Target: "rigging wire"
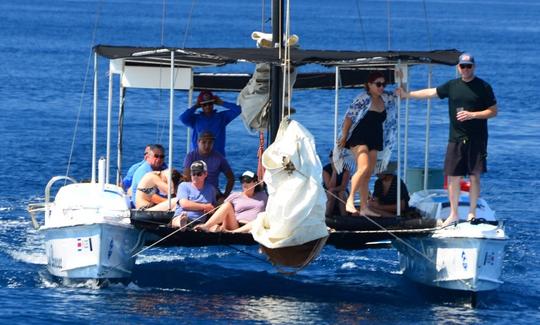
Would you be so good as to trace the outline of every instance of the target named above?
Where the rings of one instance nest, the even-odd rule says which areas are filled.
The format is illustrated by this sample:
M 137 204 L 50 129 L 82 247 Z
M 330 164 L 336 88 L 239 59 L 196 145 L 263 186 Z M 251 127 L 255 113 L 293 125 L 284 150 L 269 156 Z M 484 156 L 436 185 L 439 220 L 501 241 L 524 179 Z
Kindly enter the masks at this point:
M 357 12 L 360 25 L 360 32 L 362 36 L 363 45 L 363 49 L 366 50 L 367 50 L 367 44 L 365 31 L 362 17 L 360 7 L 360 0 L 357 0 L 356 3 Z
M 188 16 L 188 20 L 186 26 L 186 28 L 184 34 L 184 38 L 182 44 L 182 48 L 185 48 L 185 46 L 189 32 L 191 25 L 192 17 L 195 5 L 197 1 L 198 0 L 192 0 L 191 8 Z
M 424 0 L 421 2 L 423 3 L 424 17 L 426 25 L 426 30 L 428 38 L 428 49 L 431 50 L 432 48 L 432 36 L 431 31 L 428 14 L 427 9 L 426 1 Z
M 87 61 L 85 75 L 84 74 L 83 84 L 80 96 L 79 103 L 79 107 L 77 113 L 76 121 L 73 133 L 67 166 L 66 167 L 66 172 L 65 176 L 68 177 L 75 147 L 75 141 L 77 136 L 81 114 L 83 105 L 84 97 L 86 93 L 86 88 L 88 80 L 88 77 L 93 55 L 93 46 L 94 48 L 96 38 L 98 25 L 101 13 L 102 6 L 103 4 L 103 0 L 98 2 L 96 10 L 96 14 L 93 27 L 91 40 L 91 44 Z M 66 185 L 66 179 L 63 184 Z
M 387 0 L 387 44 L 388 48 L 387 48 L 390 52 L 391 48 L 391 0 Z

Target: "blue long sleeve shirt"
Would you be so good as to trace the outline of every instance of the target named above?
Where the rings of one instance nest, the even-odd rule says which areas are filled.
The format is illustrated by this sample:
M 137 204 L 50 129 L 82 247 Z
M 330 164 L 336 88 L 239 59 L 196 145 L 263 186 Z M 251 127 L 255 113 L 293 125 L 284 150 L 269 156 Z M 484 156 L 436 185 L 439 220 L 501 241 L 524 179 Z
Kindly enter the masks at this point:
M 197 111 L 197 107 L 195 105 L 184 112 L 180 115 L 181 122 L 194 130 L 193 131 L 191 142 L 192 149 L 197 149 L 198 134 L 203 131 L 210 131 L 215 137 L 213 149 L 225 156 L 226 126 L 241 113 L 241 108 L 236 104 L 224 101 L 222 105 L 226 110 L 219 111 L 215 110 L 213 112 L 209 117 L 201 112 L 203 111 Z

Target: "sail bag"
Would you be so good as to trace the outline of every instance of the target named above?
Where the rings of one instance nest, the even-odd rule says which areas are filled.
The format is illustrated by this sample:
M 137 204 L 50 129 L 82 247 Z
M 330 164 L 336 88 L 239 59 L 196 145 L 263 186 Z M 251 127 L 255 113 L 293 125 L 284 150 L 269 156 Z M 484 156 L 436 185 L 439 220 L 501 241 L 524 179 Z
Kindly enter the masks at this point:
M 322 184 L 322 166 L 316 151 L 314 139 L 311 133 L 298 122 L 291 120 L 283 120 L 280 125 L 275 142 L 266 149 L 263 155 L 262 162 L 265 169 L 264 180 L 268 187 L 269 196 L 266 211 L 259 214 L 253 224 L 252 235 L 257 242 L 268 248 L 278 248 L 296 246 L 328 236 L 328 232 L 325 222 L 325 211 L 326 197 Z

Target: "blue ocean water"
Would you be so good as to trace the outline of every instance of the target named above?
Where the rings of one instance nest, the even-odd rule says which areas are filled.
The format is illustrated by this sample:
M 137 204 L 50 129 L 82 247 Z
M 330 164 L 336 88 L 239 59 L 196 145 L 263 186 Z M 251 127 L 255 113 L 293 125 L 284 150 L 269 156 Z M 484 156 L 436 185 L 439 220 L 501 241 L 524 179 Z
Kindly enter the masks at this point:
M 480 296 L 478 308 L 471 308 L 468 298 L 433 290 L 410 283 L 398 273 L 397 253 L 392 249 L 349 251 L 326 247 L 318 260 L 295 276 L 283 276 L 265 262 L 243 253 L 258 255 L 256 247 L 220 247 L 151 249 L 139 256 L 130 284 L 96 288 L 89 284 L 74 286 L 59 284 L 47 275 L 42 236 L 32 229 L 25 205 L 42 197 L 45 185 L 52 175 L 65 175 L 73 142 L 70 174 L 79 180 L 90 177 L 91 129 L 91 73 L 87 70 L 93 44 L 204 47 L 252 47 L 251 31 L 271 28 L 262 20 L 262 5 L 266 5 L 265 18 L 269 18 L 268 1 L 233 0 L 223 1 L 166 1 L 136 0 L 91 1 L 50 0 L 45 2 L 28 0 L 0 1 L 0 85 L 0 134 L 5 149 L 0 160 L 0 298 L 0 323 L 211 323 L 480 323 L 538 323 L 540 319 L 540 270 L 538 229 L 540 217 L 540 106 L 537 100 L 540 44 L 540 4 L 537 0 L 388 1 L 291 1 L 292 31 L 300 36 L 303 49 L 407 50 L 456 49 L 470 51 L 477 57 L 477 74 L 492 84 L 498 100 L 499 116 L 489 121 L 490 133 L 488 173 L 483 177 L 483 195 L 505 222 L 509 240 L 504 259 L 503 284 L 498 290 Z M 165 142 L 168 92 L 147 91 L 130 93 L 126 103 L 125 166 L 139 160 L 147 142 Z M 300 91 L 294 94 L 295 117 L 317 137 L 317 147 L 324 163 L 333 139 L 333 91 Z M 257 137 L 248 135 L 238 119 L 228 129 L 228 157 L 236 174 L 256 166 Z M 430 164 L 441 167 L 447 135 L 446 101 L 433 101 Z M 425 102 L 411 102 L 410 165 L 419 166 L 423 160 Z M 106 67 L 103 61 L 100 66 L 100 137 L 104 138 Z M 432 84 L 437 85 L 456 74 L 452 67 L 434 67 Z M 412 89 L 426 86 L 426 69 L 412 68 Z M 185 128 L 177 121 L 174 141 L 182 151 L 185 141 Z M 341 113 L 357 92 L 348 90 L 340 92 Z M 178 115 L 188 103 L 185 94 L 176 95 L 176 108 Z M 236 93 L 220 93 L 223 98 L 234 101 Z M 183 157 L 178 152 L 173 164 L 179 166 Z M 104 142 L 100 142 L 99 155 L 105 155 Z M 227 68 L 233 71 L 245 69 L 240 66 Z

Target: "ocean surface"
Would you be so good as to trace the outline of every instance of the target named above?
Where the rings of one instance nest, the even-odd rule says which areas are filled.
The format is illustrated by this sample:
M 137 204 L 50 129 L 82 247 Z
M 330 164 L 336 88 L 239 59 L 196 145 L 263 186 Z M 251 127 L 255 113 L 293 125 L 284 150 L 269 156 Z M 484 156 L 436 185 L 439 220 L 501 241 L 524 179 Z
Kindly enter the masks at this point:
M 349 251 L 326 247 L 316 261 L 294 276 L 283 276 L 259 256 L 256 247 L 220 247 L 149 249 L 139 256 L 130 283 L 98 288 L 90 284 L 69 285 L 53 280 L 47 273 L 42 235 L 32 228 L 26 204 L 43 198 L 45 184 L 53 176 L 68 173 L 77 179 L 89 179 L 91 163 L 91 49 L 94 44 L 203 47 L 254 47 L 250 35 L 253 30 L 269 30 L 269 1 L 237 0 L 187 1 L 118 0 L 108 1 L 56 0 L 1 0 L 0 5 L 0 136 L 2 143 L 0 189 L 0 323 L 42 324 L 111 323 L 124 324 L 169 323 L 278 324 L 417 324 L 491 324 L 540 323 L 540 268 L 538 231 L 540 223 L 540 115 L 538 75 L 540 71 L 540 3 L 536 0 L 402 1 L 304 0 L 291 2 L 291 31 L 299 35 L 303 49 L 403 50 L 457 49 L 475 54 L 478 75 L 492 84 L 498 101 L 499 116 L 489 121 L 489 172 L 483 176 L 482 194 L 505 223 L 509 239 L 504 257 L 503 284 L 498 290 L 479 296 L 478 307 L 472 308 L 468 297 L 426 288 L 410 282 L 400 275 L 396 251 L 392 249 Z M 168 91 L 129 91 L 126 103 L 124 167 L 141 159 L 146 142 L 167 142 Z M 294 117 L 313 132 L 323 164 L 333 141 L 333 91 L 297 91 L 293 97 Z M 236 175 L 255 167 L 258 137 L 247 134 L 239 118 L 228 127 L 227 153 Z M 430 141 L 430 165 L 441 169 L 448 131 L 446 101 L 434 100 Z M 426 102 L 415 101 L 411 102 L 409 166 L 422 166 Z M 100 61 L 100 121 L 98 155 L 105 155 L 106 62 Z M 174 165 L 180 167 L 185 146 L 185 127 L 176 119 Z M 454 67 L 442 66 L 433 68 L 433 86 L 455 76 Z M 426 68 L 410 69 L 412 89 L 427 86 Z M 340 118 L 358 90 L 345 90 L 340 93 Z M 185 92 L 176 95 L 176 116 L 188 106 Z M 252 68 L 239 65 L 224 70 L 250 72 Z M 235 101 L 235 93 L 218 93 L 226 100 Z

